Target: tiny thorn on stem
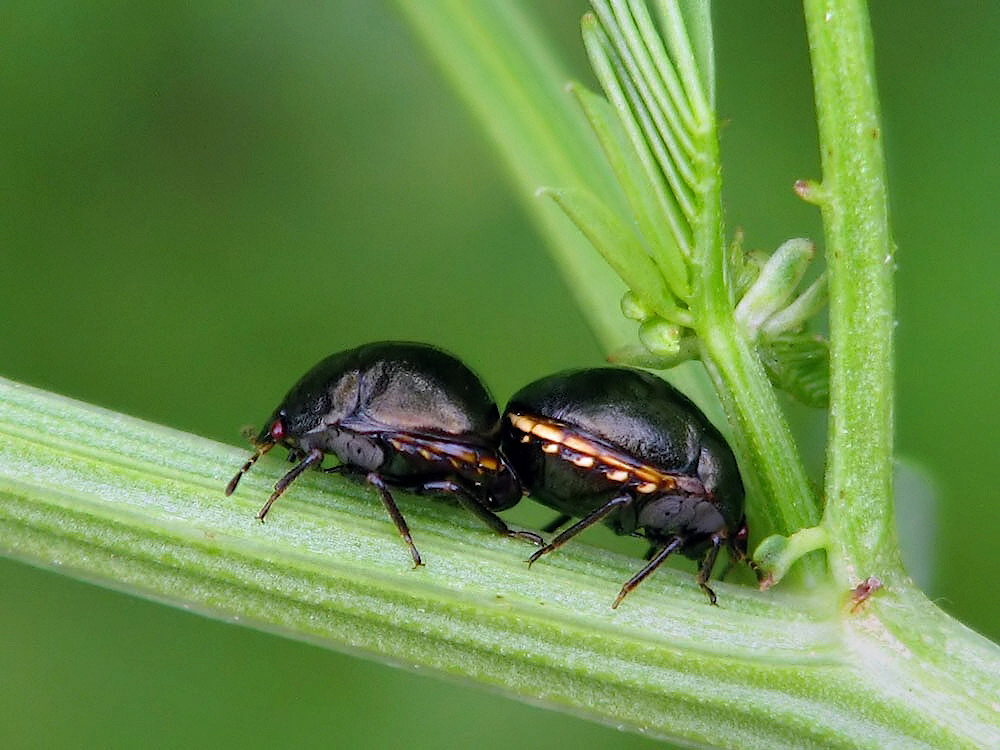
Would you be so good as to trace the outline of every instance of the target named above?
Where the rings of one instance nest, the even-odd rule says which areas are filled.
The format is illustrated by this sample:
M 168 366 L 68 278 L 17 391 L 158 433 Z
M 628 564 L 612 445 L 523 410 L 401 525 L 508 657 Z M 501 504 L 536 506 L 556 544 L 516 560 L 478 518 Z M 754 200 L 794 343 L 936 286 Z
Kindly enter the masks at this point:
M 877 591 L 883 587 L 883 583 L 881 579 L 876 576 L 870 576 L 850 591 L 850 599 L 851 605 L 849 609 L 851 613 L 856 613 L 869 598 Z
M 793 188 L 796 194 L 803 200 L 814 205 L 818 205 L 824 202 L 826 198 L 826 192 L 820 182 L 813 180 L 800 179 L 795 182 Z

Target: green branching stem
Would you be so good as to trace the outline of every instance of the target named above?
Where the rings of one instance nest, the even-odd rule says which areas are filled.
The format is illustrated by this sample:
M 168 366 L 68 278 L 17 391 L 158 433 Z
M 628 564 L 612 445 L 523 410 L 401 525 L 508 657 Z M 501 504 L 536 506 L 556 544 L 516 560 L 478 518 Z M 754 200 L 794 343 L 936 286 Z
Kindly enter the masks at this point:
M 872 42 L 865 3 L 858 0 L 807 0 L 805 7 L 813 65 L 823 173 L 821 185 L 810 196 L 821 208 L 825 228 L 830 291 L 831 399 L 824 521 L 834 548 L 831 561 L 835 577 L 843 584 L 855 584 L 869 575 L 895 580 L 903 577 L 893 515 L 893 407 L 894 249 L 889 231 L 887 185 L 875 82 Z
M 714 126 L 704 132 L 699 144 L 708 167 L 702 174 L 701 193 L 704 197 L 697 238 L 695 297 L 699 311 L 697 330 L 703 353 L 702 360 L 713 379 L 725 409 L 734 424 L 738 450 L 756 470 L 749 478 L 754 496 L 769 499 L 762 513 L 772 529 L 786 533 L 816 524 L 819 519 L 818 506 L 800 458 L 796 444 L 759 359 L 747 340 L 744 330 L 736 321 L 727 270 L 721 199 L 721 175 L 719 167 L 717 133 Z M 811 577 L 821 575 L 820 560 L 808 557 L 804 562 Z

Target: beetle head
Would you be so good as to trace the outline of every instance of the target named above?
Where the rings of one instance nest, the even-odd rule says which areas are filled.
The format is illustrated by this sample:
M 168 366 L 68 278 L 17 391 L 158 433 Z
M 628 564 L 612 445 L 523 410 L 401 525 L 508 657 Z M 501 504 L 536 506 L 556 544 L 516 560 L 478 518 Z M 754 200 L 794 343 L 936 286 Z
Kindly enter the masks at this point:
M 496 472 L 485 482 L 486 498 L 490 510 L 499 511 L 509 509 L 518 503 L 523 494 L 522 484 L 504 454 L 499 454 L 499 466 Z

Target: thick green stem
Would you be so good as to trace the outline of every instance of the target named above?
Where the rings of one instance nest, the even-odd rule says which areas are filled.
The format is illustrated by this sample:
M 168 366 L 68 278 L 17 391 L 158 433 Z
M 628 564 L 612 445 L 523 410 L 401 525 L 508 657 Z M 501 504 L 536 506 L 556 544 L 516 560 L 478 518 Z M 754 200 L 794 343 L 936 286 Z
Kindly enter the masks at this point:
M 710 324 L 712 328 L 700 334 L 706 367 L 716 384 L 726 412 L 736 427 L 738 453 L 750 459 L 744 463 L 757 468 L 754 475 L 748 477 L 753 495 L 764 499 L 759 513 L 766 519 L 772 531 L 787 534 L 816 524 L 819 516 L 815 498 L 799 456 L 796 444 L 765 373 L 754 352 L 730 314 L 727 320 Z M 811 568 L 811 575 L 819 575 L 819 562 L 802 561 Z
M 615 611 L 610 600 L 638 561 L 576 544 L 528 570 L 525 544 L 491 534 L 460 508 L 400 493 L 399 499 L 427 564 L 417 571 L 371 488 L 342 478 L 310 472 L 283 497 L 264 526 L 253 515 L 283 469 L 278 458 L 264 457 L 231 498 L 223 497 L 224 484 L 248 453 L 0 379 L 0 552 L 78 577 L 236 622 L 477 682 L 517 697 L 642 732 L 690 743 L 747 748 L 913 746 L 925 741 L 940 747 L 989 746 L 998 739 L 996 710 L 985 697 L 1000 690 L 997 649 L 939 613 L 917 594 L 898 587 L 888 594 L 897 616 L 891 628 L 860 611 L 845 625 L 835 600 L 714 582 L 721 606 L 710 607 L 688 573 L 662 570 Z
M 892 505 L 894 269 L 894 250 L 889 233 L 887 187 L 875 80 L 871 34 L 865 2 L 861 0 L 807 0 L 804 4 L 812 59 L 822 161 L 822 185 L 809 193 L 821 207 L 825 230 L 830 292 L 831 405 L 824 522 L 830 535 L 832 571 L 842 585 L 853 585 L 870 575 L 901 582 L 903 575 L 895 531 Z

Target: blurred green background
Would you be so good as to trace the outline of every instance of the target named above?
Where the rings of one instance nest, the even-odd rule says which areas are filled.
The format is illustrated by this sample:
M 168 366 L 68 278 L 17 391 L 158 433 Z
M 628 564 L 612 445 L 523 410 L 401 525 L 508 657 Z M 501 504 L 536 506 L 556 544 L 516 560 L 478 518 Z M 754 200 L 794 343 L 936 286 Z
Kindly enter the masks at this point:
M 390 4 L 356 0 L 291 6 L 275 2 L 150 4 L 12 1 L 0 8 L 0 375 L 238 445 L 242 425 L 262 419 L 295 378 L 324 354 L 370 340 L 407 337 L 435 342 L 459 354 L 483 375 L 501 401 L 527 380 L 556 369 L 601 362 L 601 354 L 486 141 Z M 588 747 L 651 747 L 654 742 L 458 685 L 201 618 L 8 561 L 0 562 L 0 747 L 287 746 L 539 748 L 586 741 Z M 1000 563 L 1000 514 L 993 485 L 1000 404 L 991 394 L 1000 366 L 997 328 L 998 143 L 1000 6 L 894 2 L 875 3 L 873 15 L 898 253 L 898 441 L 900 452 L 927 469 L 940 493 L 934 542 L 916 553 L 935 562 L 931 596 L 974 628 L 1000 639 L 1000 602 L 981 593 Z M 749 246 L 770 249 L 792 235 L 822 239 L 817 213 L 791 194 L 794 179 L 818 176 L 810 76 L 800 8 L 794 2 L 721 3 L 715 13 L 729 228 L 744 227 Z M 584 2 L 546 0 L 534 9 L 579 76 L 588 78 L 576 27 Z M 794 407 L 792 417 L 815 452 L 821 419 Z M 912 518 L 905 496 L 897 512 Z

